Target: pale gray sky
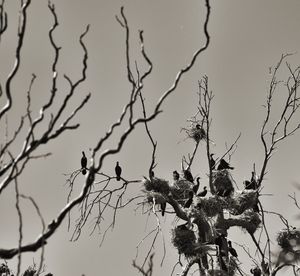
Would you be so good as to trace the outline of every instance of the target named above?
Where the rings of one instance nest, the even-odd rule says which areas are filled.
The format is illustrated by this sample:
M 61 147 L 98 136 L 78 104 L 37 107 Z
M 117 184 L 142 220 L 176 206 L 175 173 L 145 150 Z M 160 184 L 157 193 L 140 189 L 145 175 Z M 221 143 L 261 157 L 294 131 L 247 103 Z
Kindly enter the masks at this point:
M 60 75 L 60 93 L 64 93 L 66 85 L 61 76 L 66 73 L 73 78 L 79 77 L 82 53 L 77 39 L 88 23 L 92 26 L 85 40 L 89 53 L 87 80 L 79 89 L 73 101 L 74 107 L 88 92 L 92 92 L 92 99 L 76 120 L 81 123 L 81 129 L 69 132 L 41 151 L 52 151 L 53 155 L 46 160 L 31 162 L 20 180 L 20 189 L 25 193 L 34 197 L 39 205 L 46 221 L 50 221 L 65 204 L 67 195 L 64 173 L 68 173 L 78 168 L 82 150 L 88 151 L 118 117 L 131 92 L 126 77 L 124 31 L 114 19 L 123 4 L 131 31 L 131 58 L 141 61 L 138 51 L 138 30 L 143 28 L 146 48 L 154 66 L 153 73 L 146 81 L 144 93 L 150 110 L 164 90 L 170 86 L 179 68 L 186 64 L 196 49 L 205 42 L 202 27 L 204 16 L 204 1 L 191 1 L 167 0 L 163 1 L 131 0 L 124 1 L 94 0 L 63 0 L 55 2 L 60 25 L 54 35 L 58 45 L 62 46 L 61 57 L 58 67 Z M 300 60 L 299 50 L 300 2 L 296 0 L 281 1 L 277 0 L 253 1 L 228 0 L 224 1 L 213 1 L 209 29 L 211 43 L 208 49 L 198 60 L 194 68 L 184 78 L 176 91 L 163 106 L 164 113 L 149 125 L 158 144 L 156 175 L 171 180 L 173 169 L 179 170 L 182 156 L 192 150 L 192 141 L 182 142 L 184 135 L 179 128 L 186 126 L 186 120 L 196 112 L 197 82 L 203 74 L 208 75 L 211 89 L 214 93 L 212 135 L 216 145 L 213 149 L 217 154 L 223 154 L 226 142 L 231 143 L 242 132 L 236 153 L 232 156 L 233 177 L 241 188 L 243 179 L 249 177 L 254 161 L 260 169 L 263 156 L 263 149 L 259 138 L 264 112 L 261 106 L 265 102 L 269 78 L 269 67 L 275 65 L 282 53 L 296 53 L 289 61 L 294 65 L 298 65 Z M 131 264 L 136 252 L 135 248 L 138 243 L 156 224 L 155 218 L 150 219 L 146 225 L 146 216 L 139 211 L 135 213 L 133 205 L 119 212 L 117 223 L 113 232 L 109 232 L 103 245 L 99 248 L 101 238 L 97 235 L 90 236 L 88 227 L 77 243 L 69 242 L 71 234 L 67 232 L 66 222 L 49 241 L 45 252 L 47 269 L 57 276 L 80 275 L 137 275 Z M 53 53 L 48 41 L 47 32 L 53 21 L 47 8 L 47 1 L 33 1 L 28 14 L 28 26 L 21 68 L 13 85 L 13 94 L 15 106 L 9 119 L 9 129 L 17 124 L 16 117 L 22 109 L 25 95 L 32 72 L 38 76 L 33 90 L 35 112 L 48 97 L 51 60 Z M 279 211 L 293 221 L 296 210 L 287 195 L 294 192 L 293 181 L 300 181 L 299 168 L 299 135 L 295 135 L 279 148 L 270 163 L 263 193 L 275 195 L 260 197 L 266 209 Z M 151 156 L 151 147 L 141 126 L 129 139 L 121 153 L 116 157 L 108 159 L 104 167 L 105 172 L 113 174 L 115 160 L 119 160 L 123 167 L 124 177 L 136 179 L 146 175 Z M 17 246 L 17 217 L 14 205 L 15 196 L 12 187 L 2 195 L 0 203 L 1 230 L 0 247 Z M 8 11 L 9 29 L 0 44 L 1 73 L 0 80 L 4 81 L 13 63 L 18 9 L 18 1 L 9 0 L 6 4 Z M 177 259 L 177 252 L 170 244 L 171 215 L 163 223 L 167 253 L 163 267 L 159 267 L 162 254 L 162 238 L 156 243 L 155 275 L 169 275 Z M 30 205 L 24 204 L 25 216 L 25 242 L 31 241 L 39 234 L 41 227 L 39 221 Z M 204 147 L 199 151 L 192 170 L 205 178 Z M 240 230 L 234 230 L 229 233 L 235 241 L 248 240 Z M 24 254 L 23 266 L 31 264 L 33 258 L 38 261 L 38 254 Z M 140 184 L 128 191 L 129 197 L 140 193 Z M 279 221 L 270 220 L 273 232 L 281 227 Z M 146 241 L 140 253 L 140 261 L 149 245 Z M 275 116 L 280 107 L 280 103 L 274 105 Z M 11 260 L 9 264 L 13 269 L 17 260 Z

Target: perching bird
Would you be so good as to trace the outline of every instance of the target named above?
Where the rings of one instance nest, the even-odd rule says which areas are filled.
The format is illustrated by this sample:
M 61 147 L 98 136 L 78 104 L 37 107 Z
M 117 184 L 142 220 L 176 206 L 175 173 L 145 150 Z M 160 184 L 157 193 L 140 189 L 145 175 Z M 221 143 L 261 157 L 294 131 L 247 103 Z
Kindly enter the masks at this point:
M 155 176 L 155 174 L 153 170 L 150 171 L 150 176 L 149 174 L 150 178 L 154 178 Z
M 203 191 L 198 194 L 197 196 L 200 197 L 205 197 L 207 193 L 207 188 L 208 187 L 204 186 Z
M 117 160 L 115 170 L 116 176 L 116 180 L 119 181 L 120 181 L 121 177 L 122 169 L 119 165 L 119 163 Z
M 85 155 L 84 151 L 82 151 L 81 166 L 82 170 L 82 174 L 84 175 L 86 174 L 87 160 L 86 156 Z
M 228 250 L 231 254 L 233 256 L 236 258 L 238 257 L 238 255 L 236 251 L 232 246 L 232 244 L 230 240 L 228 240 Z
M 194 194 L 191 190 L 189 193 L 189 197 L 187 201 L 185 202 L 184 207 L 185 208 L 189 208 L 191 205 L 193 201 L 193 194 Z
M 250 180 L 245 180 L 244 183 L 245 189 L 250 190 L 251 189 L 255 189 L 255 186 L 253 184 L 255 183 L 248 181 Z
M 173 172 L 173 179 L 174 181 L 178 181 L 180 176 L 178 172 L 176 170 L 174 171 Z
M 219 164 L 217 170 L 229 169 L 233 170 L 234 168 L 235 167 L 231 167 L 228 162 L 227 162 L 223 159 L 221 159 Z
M 166 202 L 160 204 L 161 208 L 161 212 L 162 216 L 164 216 L 166 207 Z
M 214 159 L 213 160 L 213 155 L 215 154 L 212 153 L 211 152 L 209 161 L 210 167 L 213 171 L 215 168 L 215 163 L 216 163 Z
M 193 183 L 193 177 L 190 171 L 191 170 L 186 169 L 188 170 L 184 170 L 184 178 L 189 181 Z
M 252 170 L 251 175 L 252 173 L 251 180 L 250 181 L 254 188 L 255 189 L 259 188 L 258 187 L 257 177 L 254 170 L 253 172 Z
M 192 188 L 194 193 L 197 194 L 200 184 L 200 177 L 197 177 L 196 182 L 197 180 L 197 184 L 192 187 L 194 188 Z

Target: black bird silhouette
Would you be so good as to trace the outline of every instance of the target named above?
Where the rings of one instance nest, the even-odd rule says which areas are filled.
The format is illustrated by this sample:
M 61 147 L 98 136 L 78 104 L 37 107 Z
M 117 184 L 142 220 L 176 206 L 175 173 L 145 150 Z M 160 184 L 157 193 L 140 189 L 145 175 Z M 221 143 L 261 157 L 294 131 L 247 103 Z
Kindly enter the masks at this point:
M 245 189 L 250 190 L 251 189 L 255 189 L 255 185 L 254 187 L 253 182 L 248 181 L 250 180 L 245 180 L 244 183 Z
M 173 177 L 174 181 L 175 181 L 179 180 L 179 176 L 180 176 L 178 172 L 176 170 L 174 171 L 173 172 Z
M 200 197 L 205 197 L 207 193 L 207 188 L 208 187 L 204 186 L 203 191 L 198 194 L 197 196 Z
M 194 188 L 192 188 L 194 193 L 197 194 L 200 184 L 200 177 L 197 177 L 196 182 L 197 180 L 197 184 L 192 187 Z
M 185 208 L 189 208 L 191 205 L 193 201 L 193 194 L 194 194 L 191 190 L 189 193 L 189 197 L 187 201 L 185 202 L 184 207 Z
M 190 171 L 191 170 L 186 169 L 188 170 L 184 170 L 184 178 L 189 181 L 193 183 L 193 177 Z
M 215 163 L 216 163 L 213 157 L 214 154 L 212 152 L 210 155 L 209 163 L 212 170 L 216 169 L 215 168 Z
M 233 256 L 237 258 L 238 256 L 237 252 L 236 251 L 232 246 L 232 244 L 230 240 L 228 240 L 228 250 L 231 254 Z
M 84 176 L 86 174 L 87 160 L 86 156 L 85 155 L 84 151 L 82 151 L 81 165 L 82 171 L 81 171 Z
M 258 187 L 257 177 L 256 176 L 255 171 L 252 171 L 251 174 L 252 174 L 251 179 L 250 181 L 254 188 L 255 189 L 259 188 Z
M 221 159 L 219 164 L 217 170 L 229 169 L 233 170 L 234 168 L 235 167 L 231 167 L 228 162 L 227 162 L 223 159 Z
M 164 216 L 166 208 L 166 202 L 162 203 L 161 203 L 160 207 L 161 205 L 161 212 L 162 216 Z
M 120 181 L 121 177 L 122 169 L 119 165 L 119 163 L 117 160 L 115 170 L 116 176 L 116 180 L 119 181 Z

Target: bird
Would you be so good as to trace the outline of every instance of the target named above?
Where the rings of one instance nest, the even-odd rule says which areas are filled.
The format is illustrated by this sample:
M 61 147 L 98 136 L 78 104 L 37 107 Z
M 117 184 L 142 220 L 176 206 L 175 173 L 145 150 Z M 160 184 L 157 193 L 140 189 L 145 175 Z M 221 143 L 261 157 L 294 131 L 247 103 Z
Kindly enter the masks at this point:
M 253 186 L 253 182 L 248 181 L 250 180 L 245 180 L 244 183 L 245 189 L 250 190 L 251 189 L 255 189 L 254 184 Z
M 176 170 L 174 171 L 173 172 L 173 179 L 174 181 L 178 181 L 179 180 L 179 176 L 180 176 L 178 172 Z
M 189 208 L 191 205 L 193 201 L 193 196 L 194 194 L 191 190 L 189 193 L 189 197 L 187 201 L 185 202 L 184 207 L 185 208 Z
M 232 246 L 232 244 L 230 240 L 228 240 L 228 250 L 231 254 L 233 256 L 236 258 L 238 257 L 238 255 L 236 251 Z
M 166 207 L 166 202 L 160 204 L 161 208 L 161 212 L 162 216 L 164 216 Z
M 185 170 L 184 171 L 184 178 L 189 181 L 193 183 L 193 177 L 189 169 Z
M 151 170 L 149 176 L 151 177 L 149 178 L 154 178 L 155 176 L 155 174 L 153 170 Z
M 86 174 L 87 160 L 86 156 L 85 155 L 84 151 L 82 151 L 81 166 L 83 176 L 84 175 Z
M 199 190 L 200 182 L 200 177 L 197 177 L 196 182 L 197 180 L 197 184 L 192 187 L 194 188 L 192 188 L 194 193 L 197 194 L 198 188 Z
M 215 168 L 215 163 L 216 163 L 213 157 L 214 153 L 212 153 L 210 154 L 209 163 L 210 167 L 213 171 Z
M 197 196 L 200 197 L 205 197 L 207 193 L 207 188 L 208 187 L 204 186 L 203 191 L 198 194 Z
M 258 187 L 257 177 L 255 171 L 253 171 L 251 172 L 252 176 L 251 174 L 251 180 L 250 181 L 254 188 L 255 189 L 259 188 Z
M 117 160 L 115 170 L 116 176 L 116 180 L 119 181 L 120 181 L 121 177 L 122 169 L 119 165 L 119 163 Z
M 196 129 L 201 129 L 201 126 L 198 124 L 196 124 Z
M 229 169 L 233 170 L 234 168 L 235 167 L 231 167 L 228 162 L 227 162 L 222 158 L 220 161 L 219 165 L 218 166 L 217 170 Z

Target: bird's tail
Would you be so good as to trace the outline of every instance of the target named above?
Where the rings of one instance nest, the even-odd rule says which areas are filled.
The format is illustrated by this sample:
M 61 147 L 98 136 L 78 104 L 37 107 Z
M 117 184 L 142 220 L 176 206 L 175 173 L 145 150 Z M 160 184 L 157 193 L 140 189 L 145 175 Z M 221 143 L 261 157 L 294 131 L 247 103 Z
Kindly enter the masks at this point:
M 116 179 L 118 181 L 122 180 L 121 179 L 120 176 L 117 176 Z
M 86 173 L 86 169 L 83 168 L 81 172 L 82 172 L 83 175 L 87 174 Z

